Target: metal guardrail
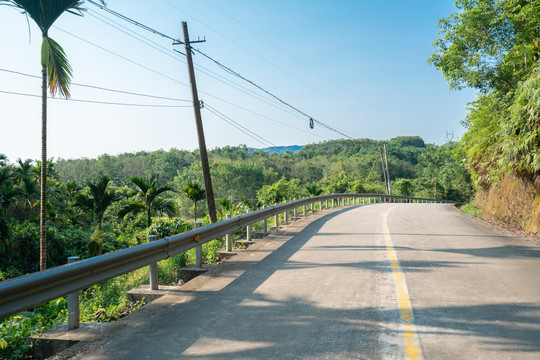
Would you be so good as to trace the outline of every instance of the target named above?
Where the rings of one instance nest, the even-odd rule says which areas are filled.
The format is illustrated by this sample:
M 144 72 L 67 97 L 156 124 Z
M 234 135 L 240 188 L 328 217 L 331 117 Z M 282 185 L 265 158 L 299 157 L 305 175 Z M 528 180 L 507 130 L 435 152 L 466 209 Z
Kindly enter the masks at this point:
M 159 261 L 163 260 L 250 225 L 287 211 L 313 203 L 333 199 L 374 198 L 386 202 L 416 202 L 457 203 L 450 201 L 435 199 L 410 197 L 394 195 L 368 194 L 330 194 L 311 197 L 293 201 L 259 210 L 179 234 L 129 248 L 60 266 L 43 271 L 0 282 L 0 319 L 4 318 L 63 296 L 67 295 Z

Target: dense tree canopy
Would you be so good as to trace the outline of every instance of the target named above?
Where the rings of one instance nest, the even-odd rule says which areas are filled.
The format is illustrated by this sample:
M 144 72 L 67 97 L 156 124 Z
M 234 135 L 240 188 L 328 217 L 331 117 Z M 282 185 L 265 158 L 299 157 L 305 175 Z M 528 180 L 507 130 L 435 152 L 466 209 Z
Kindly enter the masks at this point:
M 457 89 L 468 87 L 476 88 L 483 91 L 496 90 L 504 92 L 512 91 L 520 81 L 526 80 L 535 62 L 539 60 L 540 48 L 540 2 L 535 0 L 456 0 L 457 12 L 440 21 L 441 37 L 435 43 L 436 50 L 429 61 L 443 72 L 451 87 Z
M 455 200 L 467 200 L 472 194 L 471 184 L 457 145 L 451 143 L 441 146 L 426 144 L 420 137 L 406 136 L 383 141 L 365 139 L 328 141 L 309 145 L 294 153 L 274 154 L 241 146 L 210 150 L 209 155 L 216 195 L 222 210 L 219 217 L 224 218 L 226 213 L 237 214 L 262 206 L 320 193 L 346 192 L 351 193 L 381 193 L 385 191 L 379 150 L 385 143 L 388 151 L 390 174 L 394 194 L 444 198 Z M 61 160 L 47 164 L 50 195 L 47 202 L 49 227 L 47 235 L 51 243 L 48 260 L 51 265 L 64 264 L 68 255 L 76 255 L 84 258 L 145 242 L 148 229 L 164 235 L 164 224 L 175 223 L 182 224 L 189 220 L 173 220 L 177 218 L 193 219 L 193 208 L 198 197 L 184 197 L 183 189 L 195 188 L 193 184 L 202 183 L 202 173 L 197 151 L 172 150 L 168 151 L 140 152 L 115 156 L 103 155 L 96 159 Z M 0 157 L 0 278 L 9 277 L 38 269 L 39 238 L 39 192 L 36 187 L 39 178 L 41 163 L 28 160 L 19 160 L 12 164 L 4 157 Z M 198 217 L 206 215 L 206 203 L 197 203 Z M 198 194 L 205 190 L 198 186 Z
M 461 140 L 462 149 L 468 155 L 468 163 L 476 185 L 485 188 L 500 181 L 506 172 L 510 172 L 517 176 L 537 180 L 540 174 L 540 137 L 538 130 L 540 123 L 540 24 L 540 0 L 459 0 L 455 3 L 459 11 L 440 21 L 441 38 L 434 43 L 436 49 L 429 61 L 441 71 L 454 89 L 469 87 L 481 90 L 478 97 L 469 107 L 470 112 L 463 123 L 468 129 Z

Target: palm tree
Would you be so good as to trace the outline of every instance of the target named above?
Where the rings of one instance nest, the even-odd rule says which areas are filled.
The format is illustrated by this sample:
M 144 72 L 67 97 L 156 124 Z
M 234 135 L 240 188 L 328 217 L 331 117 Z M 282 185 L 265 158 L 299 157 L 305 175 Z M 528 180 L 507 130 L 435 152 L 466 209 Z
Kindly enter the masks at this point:
M 13 175 L 13 171 L 10 166 L 2 166 L 0 169 L 0 242 L 6 241 L 10 233 L 8 218 L 8 210 L 11 205 L 20 194 L 20 190 L 16 188 L 14 182 L 12 181 Z
M 17 176 L 17 182 L 19 186 L 24 203 L 25 207 L 26 218 L 30 217 L 29 216 L 29 211 L 33 209 L 35 205 L 31 200 L 38 191 L 38 184 L 32 173 L 35 168 L 34 168 L 32 164 L 32 160 L 28 159 L 23 161 L 19 158 L 17 161 L 18 167 L 14 169 Z
M 230 211 L 233 209 L 232 203 L 225 197 L 223 197 L 217 201 L 221 206 L 223 211 L 225 212 Z
M 130 178 L 130 182 L 138 187 L 138 191 L 133 201 L 120 210 L 118 214 L 119 218 L 124 218 L 129 213 L 134 213 L 146 211 L 147 215 L 147 226 L 150 227 L 152 223 L 152 211 L 158 211 L 170 215 L 175 212 L 174 203 L 170 200 L 168 200 L 161 197 L 159 195 L 167 191 L 172 191 L 171 187 L 167 185 L 158 186 L 157 184 L 158 176 L 154 175 L 147 181 L 142 178 L 134 176 Z
M 190 180 L 187 185 L 183 186 L 182 190 L 184 193 L 184 198 L 188 198 L 194 202 L 194 219 L 196 222 L 197 214 L 197 202 L 204 199 L 206 194 L 204 189 L 202 188 L 200 184 L 193 182 Z
M 93 213 L 96 217 L 98 222 L 97 226 L 97 230 L 102 231 L 102 223 L 104 214 L 108 207 L 118 199 L 115 194 L 111 192 L 107 189 L 110 180 L 105 174 L 98 179 L 99 180 L 95 183 L 88 182 L 88 193 L 84 194 L 78 194 L 75 198 L 75 205 L 85 210 Z
M 22 161 L 19 157 L 16 162 L 17 162 L 18 166 L 15 170 L 18 174 L 18 178 L 21 179 L 26 176 L 30 176 L 33 166 L 32 164 L 32 160 L 28 159 L 24 161 Z
M 48 31 L 55 21 L 66 11 L 78 15 L 82 15 L 82 0 L 0 0 L 0 4 L 10 5 L 19 9 L 32 18 L 41 30 L 42 34 L 41 55 L 42 77 L 42 146 L 41 163 L 47 163 L 46 141 L 47 121 L 47 86 L 52 96 L 58 93 L 68 99 L 70 95 L 69 87 L 72 74 L 72 70 L 64 51 L 58 43 L 48 36 Z M 42 166 L 41 171 L 40 232 L 40 270 L 46 269 L 47 241 L 46 237 L 47 175 L 47 166 Z
M 109 206 L 118 199 L 115 194 L 111 192 L 107 189 L 110 180 L 105 174 L 98 179 L 99 180 L 95 183 L 88 182 L 88 193 L 78 194 L 75 198 L 75 205 L 85 210 L 93 213 L 97 218 L 98 222 L 96 230 L 92 236 L 89 243 L 89 256 L 99 255 L 102 253 L 103 245 L 102 223 L 104 214 Z
M 307 191 L 309 196 L 317 196 L 322 194 L 323 190 L 319 188 L 315 185 L 311 185 L 313 186 L 307 186 L 305 187 Z

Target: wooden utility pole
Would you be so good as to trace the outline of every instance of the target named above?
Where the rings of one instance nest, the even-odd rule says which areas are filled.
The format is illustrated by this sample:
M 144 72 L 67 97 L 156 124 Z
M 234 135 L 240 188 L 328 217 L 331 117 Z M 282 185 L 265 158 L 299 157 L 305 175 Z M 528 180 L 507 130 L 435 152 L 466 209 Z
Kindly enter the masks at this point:
M 385 166 L 383 154 L 383 151 L 380 147 L 380 154 L 382 167 L 383 173 L 384 183 L 385 181 L 386 194 L 389 195 L 388 183 L 387 178 L 387 174 Z
M 388 195 L 391 195 L 391 188 L 389 171 L 388 164 L 386 146 L 386 144 L 383 144 L 384 148 L 384 152 L 386 169 L 386 177 L 387 181 Z
M 187 23 L 183 21 L 182 26 L 184 38 L 185 52 L 190 80 L 193 102 L 194 111 L 196 123 L 203 175 L 204 179 L 207 202 L 210 219 L 212 223 L 217 222 L 216 210 L 208 159 L 200 109 L 201 109 L 201 102 L 199 101 L 195 78 L 194 69 L 192 59 L 192 52 L 188 32 Z M 192 42 L 202 42 L 201 40 Z

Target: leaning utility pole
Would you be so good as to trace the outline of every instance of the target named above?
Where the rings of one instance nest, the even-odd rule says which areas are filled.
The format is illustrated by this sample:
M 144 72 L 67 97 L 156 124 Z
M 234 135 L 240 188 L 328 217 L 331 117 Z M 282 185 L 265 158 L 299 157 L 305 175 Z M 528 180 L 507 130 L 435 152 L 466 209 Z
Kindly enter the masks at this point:
M 182 26 L 184 38 L 185 51 L 192 93 L 193 102 L 198 138 L 199 147 L 206 194 L 208 209 L 211 222 L 213 223 L 217 222 L 216 210 L 210 172 L 208 158 L 203 129 L 200 109 L 202 104 L 199 100 L 198 96 L 192 59 L 192 52 L 190 43 L 203 42 L 204 40 L 190 41 L 187 27 L 187 23 L 183 21 Z M 177 42 L 176 44 L 180 44 L 183 42 Z
M 386 146 L 386 144 L 383 144 L 384 148 L 384 152 L 386 168 L 386 177 L 387 181 L 388 195 L 391 195 L 391 188 L 389 171 L 388 164 Z

